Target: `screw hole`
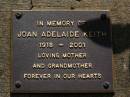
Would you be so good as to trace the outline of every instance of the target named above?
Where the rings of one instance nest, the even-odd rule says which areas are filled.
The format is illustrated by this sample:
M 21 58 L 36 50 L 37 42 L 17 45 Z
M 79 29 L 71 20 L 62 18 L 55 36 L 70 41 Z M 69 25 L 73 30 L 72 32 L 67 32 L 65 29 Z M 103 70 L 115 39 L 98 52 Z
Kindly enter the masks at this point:
M 21 82 L 20 81 L 16 81 L 15 86 L 16 88 L 20 88 L 21 86 Z
M 108 89 L 110 85 L 110 83 L 108 82 L 104 82 L 103 85 L 104 89 Z
M 22 17 L 22 13 L 16 13 L 15 15 L 17 19 L 20 19 Z

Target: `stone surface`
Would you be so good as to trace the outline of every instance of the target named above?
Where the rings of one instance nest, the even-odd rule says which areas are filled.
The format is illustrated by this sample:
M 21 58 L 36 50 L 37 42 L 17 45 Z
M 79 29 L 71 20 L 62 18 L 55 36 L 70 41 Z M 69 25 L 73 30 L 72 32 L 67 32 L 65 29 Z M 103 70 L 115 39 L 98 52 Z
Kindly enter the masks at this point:
M 20 10 L 18 9 L 27 10 L 31 10 L 29 9 L 35 10 L 39 10 L 62 9 L 75 10 L 79 9 L 84 10 L 110 10 L 110 15 L 112 22 L 112 26 L 113 38 L 112 36 L 113 42 L 113 73 L 114 89 L 115 93 L 114 97 L 130 97 L 130 37 L 129 39 L 130 33 L 130 0 L 0 0 L 0 97 L 10 97 L 10 70 L 11 66 L 10 57 L 11 59 L 10 50 L 10 45 L 11 25 L 11 10 Z M 107 96 L 102 96 L 105 97 L 109 97 Z

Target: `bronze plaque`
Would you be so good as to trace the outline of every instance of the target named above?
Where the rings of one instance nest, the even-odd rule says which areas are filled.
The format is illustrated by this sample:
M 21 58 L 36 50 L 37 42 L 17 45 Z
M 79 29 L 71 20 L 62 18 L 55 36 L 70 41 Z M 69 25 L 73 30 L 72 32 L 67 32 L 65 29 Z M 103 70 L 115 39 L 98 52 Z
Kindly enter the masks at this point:
M 108 11 L 13 11 L 12 18 L 12 77 L 11 88 L 12 93 L 91 93 L 112 92 L 112 58 L 111 35 L 111 26 Z

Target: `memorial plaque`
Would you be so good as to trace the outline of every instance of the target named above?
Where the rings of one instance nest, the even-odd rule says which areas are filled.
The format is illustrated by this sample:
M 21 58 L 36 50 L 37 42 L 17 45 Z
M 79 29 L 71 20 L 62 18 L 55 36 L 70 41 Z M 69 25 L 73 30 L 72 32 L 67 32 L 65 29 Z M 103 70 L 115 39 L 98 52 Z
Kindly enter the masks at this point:
M 112 58 L 111 35 L 111 26 L 108 11 L 23 11 L 17 10 L 19 11 L 13 11 L 12 16 L 12 72 L 12 76 L 11 89 L 12 93 L 91 93 L 112 92 Z

